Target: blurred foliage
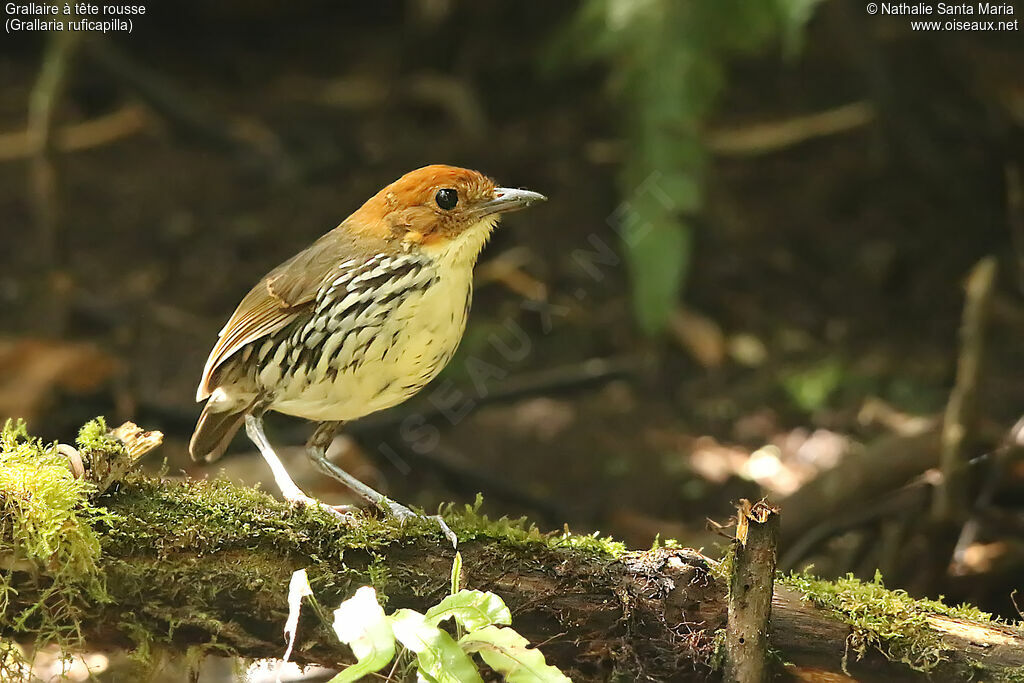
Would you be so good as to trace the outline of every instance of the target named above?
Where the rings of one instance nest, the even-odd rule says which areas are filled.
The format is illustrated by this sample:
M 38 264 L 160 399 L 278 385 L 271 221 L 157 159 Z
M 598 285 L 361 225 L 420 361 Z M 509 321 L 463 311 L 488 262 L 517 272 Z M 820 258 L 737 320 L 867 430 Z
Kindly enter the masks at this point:
M 827 357 L 810 366 L 784 374 L 781 380 L 782 385 L 792 401 L 800 408 L 808 413 L 812 413 L 824 407 L 831 396 L 843 383 L 846 373 L 842 362 L 835 358 Z
M 778 39 L 789 55 L 799 49 L 802 30 L 820 0 L 768 0 L 762 3 L 733 0 L 585 0 L 566 34 L 556 46 L 555 59 L 561 61 L 567 56 L 607 62 L 610 68 L 610 87 L 625 113 L 623 132 L 627 148 L 619 183 L 624 201 L 611 219 L 623 240 L 633 284 L 633 308 L 643 330 L 652 334 L 662 330 L 676 302 L 686 276 L 692 249 L 691 228 L 684 217 L 700 208 L 705 155 L 701 138 L 702 126 L 724 84 L 727 61 L 730 56 L 754 53 Z

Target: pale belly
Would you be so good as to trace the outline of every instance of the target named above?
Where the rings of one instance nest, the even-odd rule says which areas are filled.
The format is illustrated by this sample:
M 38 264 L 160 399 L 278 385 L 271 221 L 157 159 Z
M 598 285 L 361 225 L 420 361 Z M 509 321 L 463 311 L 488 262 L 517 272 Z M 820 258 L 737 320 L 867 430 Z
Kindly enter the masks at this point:
M 364 328 L 347 338 L 333 356 L 339 359 L 334 373 L 326 373 L 320 368 L 301 367 L 282 377 L 260 376 L 261 383 L 274 387 L 271 409 L 286 414 L 318 421 L 350 421 L 401 403 L 415 394 L 433 379 L 449 362 L 463 335 L 471 290 L 471 278 L 442 280 L 423 292 L 410 296 L 378 321 L 379 325 Z

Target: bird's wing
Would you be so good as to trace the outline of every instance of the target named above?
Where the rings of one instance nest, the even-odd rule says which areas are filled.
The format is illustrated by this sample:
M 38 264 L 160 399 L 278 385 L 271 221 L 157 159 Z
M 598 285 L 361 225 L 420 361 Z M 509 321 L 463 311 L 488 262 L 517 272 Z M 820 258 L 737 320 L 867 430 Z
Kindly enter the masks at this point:
M 219 338 L 206 363 L 197 393 L 197 402 L 208 398 L 216 388 L 212 378 L 217 368 L 246 345 L 280 330 L 309 308 L 314 301 L 322 283 L 335 265 L 340 254 L 345 254 L 345 250 L 332 231 L 305 250 L 268 273 L 243 299 L 219 334 Z

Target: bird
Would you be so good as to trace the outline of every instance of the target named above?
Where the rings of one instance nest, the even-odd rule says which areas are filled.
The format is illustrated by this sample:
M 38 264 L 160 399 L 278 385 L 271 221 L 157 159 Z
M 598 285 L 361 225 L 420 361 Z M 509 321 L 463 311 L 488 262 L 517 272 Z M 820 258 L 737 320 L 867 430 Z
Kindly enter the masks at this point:
M 264 433 L 263 417 L 269 410 L 304 419 L 317 424 L 305 452 L 319 471 L 341 482 L 368 503 L 403 521 L 416 515 L 410 509 L 374 490 L 328 459 L 325 452 L 342 424 L 404 402 L 426 386 L 449 363 L 464 333 L 473 293 L 473 267 L 503 214 L 528 207 L 547 198 L 530 190 L 502 187 L 478 171 L 446 165 L 430 165 L 411 171 L 384 187 L 338 225 L 302 251 L 270 271 L 248 292 L 224 325 L 204 367 L 196 396 L 197 402 L 206 401 L 188 447 L 193 460 L 213 461 L 220 457 L 242 425 L 268 465 L 284 500 L 297 505 L 319 505 L 342 516 L 342 508 L 315 501 L 295 484 Z

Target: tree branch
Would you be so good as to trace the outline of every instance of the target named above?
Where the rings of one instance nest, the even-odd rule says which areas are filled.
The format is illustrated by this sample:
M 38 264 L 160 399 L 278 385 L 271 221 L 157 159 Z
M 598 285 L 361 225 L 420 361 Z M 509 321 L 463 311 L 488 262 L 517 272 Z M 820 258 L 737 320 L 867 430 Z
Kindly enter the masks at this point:
M 133 476 L 93 502 L 106 508 L 106 515 L 93 523 L 103 547 L 96 564 L 109 598 L 82 604 L 78 625 L 89 648 L 154 647 L 180 652 L 196 647 L 224 654 L 263 659 L 282 654 L 290 572 L 306 567 L 318 602 L 328 608 L 336 605 L 361 585 L 374 584 L 390 611 L 404 607 L 423 610 L 447 594 L 453 551 L 432 525 L 413 522 L 404 529 L 370 517 L 349 528 L 317 510 L 291 509 L 258 492 L 222 482 L 171 482 Z M 495 591 L 510 605 L 515 628 L 544 651 L 547 658 L 577 680 L 605 680 L 616 674 L 630 680 L 705 680 L 712 676 L 715 635 L 726 622 L 726 578 L 717 564 L 694 551 L 670 548 L 630 553 L 608 540 L 568 534 L 545 535 L 507 520 L 489 521 L 468 510 L 446 515 L 460 539 L 466 587 Z M 999 624 L 963 621 L 931 613 L 914 636 L 926 639 L 940 656 L 930 674 L 937 680 L 966 680 L 982 666 L 994 676 L 1024 665 L 1024 640 L 1014 628 Z M 854 629 L 838 615 L 815 606 L 792 588 L 776 587 L 769 645 L 795 666 L 840 672 Z M 0 577 L 17 590 L 0 619 L 0 635 L 32 638 L 50 626 L 33 619 L 16 629 L 12 617 L 44 598 L 52 566 L 0 562 Z M 308 609 L 299 627 L 294 660 L 336 667 L 351 656 L 323 623 Z M 849 673 L 870 680 L 923 680 L 925 676 L 872 650 L 860 661 L 850 656 Z

